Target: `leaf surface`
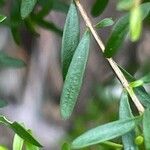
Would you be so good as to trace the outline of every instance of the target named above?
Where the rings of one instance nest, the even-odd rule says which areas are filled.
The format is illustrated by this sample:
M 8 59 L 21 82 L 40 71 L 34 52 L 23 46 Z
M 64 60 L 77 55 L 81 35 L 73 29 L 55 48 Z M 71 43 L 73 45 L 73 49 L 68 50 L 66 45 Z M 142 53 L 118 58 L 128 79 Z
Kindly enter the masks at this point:
M 109 58 L 115 55 L 120 47 L 124 41 L 125 38 L 129 31 L 129 14 L 127 14 L 125 15 L 119 19 L 113 27 L 112 31 L 109 38 L 108 37 L 108 41 L 107 41 L 105 50 L 104 55 L 105 57 Z M 149 13 L 150 11 L 150 2 L 146 2 L 148 3 L 141 4 L 140 7 L 142 16 L 142 20 L 144 20 Z
M 21 5 L 21 15 L 22 19 L 24 19 L 29 16 L 29 15 L 32 11 L 34 8 L 36 4 L 37 0 L 22 0 Z
M 119 117 L 120 119 L 124 119 L 133 118 L 132 112 L 130 106 L 128 99 L 128 96 L 126 91 L 123 91 L 122 95 L 121 96 L 119 111 Z M 131 131 L 126 134 L 122 136 L 122 141 L 124 146 L 124 150 L 136 150 L 138 149 L 135 143 L 135 133 L 133 129 L 132 131 Z
M 77 149 L 85 147 L 99 143 L 109 140 L 110 140 L 123 135 L 134 129 L 139 121 L 142 120 L 138 117 L 136 118 L 128 119 L 124 119 L 112 122 L 95 128 L 88 131 L 83 134 L 74 140 L 72 144 L 72 148 Z
M 100 15 L 105 9 L 109 1 L 110 0 L 96 0 L 92 8 L 91 13 L 94 17 L 96 17 Z
M 69 118 L 73 110 L 79 94 L 81 87 L 87 62 L 89 53 L 90 35 L 89 31 L 86 31 L 83 36 L 77 48 L 73 57 L 70 65 L 68 71 L 63 88 L 62 94 L 61 97 L 61 114 L 64 119 L 65 119 Z
M 1 116 L 0 117 L 0 123 L 1 123 L 12 129 L 17 135 L 18 133 L 18 137 L 19 136 L 24 140 L 36 146 L 41 147 L 43 146 L 28 132 L 23 126 L 16 122 L 12 122 L 7 119 L 5 118 L 7 117 Z
M 67 16 L 64 28 L 63 36 L 62 41 L 61 58 L 62 69 L 63 79 L 65 80 L 66 75 L 68 71 L 69 66 L 71 62 L 72 58 L 77 47 L 78 46 L 80 33 L 79 20 L 77 11 L 76 7 L 74 3 L 71 3 Z
M 24 141 L 21 137 L 16 134 L 15 134 L 13 142 L 13 150 L 22 150 Z
M 102 20 L 98 23 L 97 23 L 95 27 L 98 29 L 99 29 L 110 26 L 114 24 L 114 20 L 113 22 L 112 18 L 106 18 Z

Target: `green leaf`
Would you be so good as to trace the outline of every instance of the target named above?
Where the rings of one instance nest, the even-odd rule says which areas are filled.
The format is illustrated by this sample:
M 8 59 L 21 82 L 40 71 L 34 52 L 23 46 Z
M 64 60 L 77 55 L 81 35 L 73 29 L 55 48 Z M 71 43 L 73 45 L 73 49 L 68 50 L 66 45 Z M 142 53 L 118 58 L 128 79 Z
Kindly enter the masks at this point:
M 144 87 L 137 87 L 133 89 L 135 93 L 140 101 L 145 107 L 150 108 L 150 96 L 147 92 Z
M 139 87 L 133 88 L 133 90 L 137 96 L 140 101 L 145 107 L 150 108 L 150 95 L 148 94 L 143 86 Z M 123 74 L 124 74 L 128 81 L 133 82 L 137 80 L 133 77 L 133 76 L 120 66 L 119 67 L 121 70 Z
M 64 143 L 62 146 L 61 150 L 71 150 L 70 144 L 68 143 Z
M 26 150 L 40 150 L 40 148 L 31 144 L 32 143 L 28 143 L 26 142 L 25 146 L 26 144 Z
M 121 119 L 125 119 L 132 118 L 133 117 L 129 102 L 128 97 L 128 95 L 126 91 L 123 91 L 121 97 L 119 111 L 119 118 Z
M 66 75 L 68 71 L 69 66 L 71 62 L 72 58 L 77 47 L 78 46 L 80 33 L 79 20 L 77 11 L 76 7 L 74 3 L 71 3 L 66 20 L 64 28 L 63 36 L 62 41 L 61 58 L 62 69 L 63 77 L 64 81 L 66 76 Z
M 140 38 L 142 27 L 142 16 L 140 7 L 138 6 L 139 7 L 135 7 L 131 9 L 130 16 L 130 35 L 131 41 L 135 42 L 136 41 Z
M 133 118 L 132 112 L 130 106 L 128 99 L 128 96 L 126 91 L 123 91 L 122 95 L 121 96 L 119 111 L 119 117 L 120 119 L 124 119 Z M 136 147 L 134 140 L 135 142 L 135 133 L 133 130 L 128 133 L 122 136 L 122 141 L 124 146 L 124 150 L 137 150 L 137 145 Z
M 40 148 L 36 146 L 31 144 L 32 143 L 26 142 L 25 141 L 26 150 L 40 150 Z M 28 128 L 28 132 L 32 135 L 32 131 L 29 129 Z
M 0 117 L 0 123 L 1 123 L 12 129 L 17 135 L 18 133 L 18 137 L 19 136 L 24 140 L 26 141 L 24 142 L 28 142 L 36 146 L 41 147 L 43 146 L 28 132 L 23 126 L 16 122 L 12 122 L 7 119 L 5 118 L 7 117 L 1 116 Z
M 106 18 L 102 20 L 94 26 L 98 29 L 99 29 L 110 26 L 114 24 L 114 20 L 113 22 L 112 18 Z
M 86 66 L 89 53 L 90 35 L 89 31 L 86 31 L 83 36 L 77 48 L 73 57 L 70 65 L 68 71 L 63 88 L 62 94 L 61 97 L 61 114 L 64 119 L 65 119 L 69 118 L 73 110 L 79 94 L 81 88 L 82 82 L 83 79 Z
M 28 132 L 23 126 L 22 127 L 19 123 L 15 122 L 12 122 L 14 123 L 10 124 L 10 128 L 23 139 L 28 142 L 36 146 L 41 147 L 43 146 Z
M 83 134 L 74 140 L 72 144 L 72 148 L 77 149 L 85 147 L 99 143 L 109 140 L 110 140 L 123 135 L 134 129 L 141 119 L 140 117 L 135 117 L 137 118 L 128 119 L 124 119 L 112 122 L 95 128 L 88 131 Z
M 2 15 L 0 15 L 0 23 L 4 21 L 6 18 L 6 16 Z
M 143 126 L 144 140 L 145 146 L 147 150 L 149 150 L 150 148 L 150 110 L 148 109 L 146 110 L 145 110 L 143 118 Z
M 24 19 L 29 16 L 29 15 L 32 11 L 34 8 L 36 4 L 37 0 L 22 0 L 21 7 L 21 15 L 22 19 Z
M 115 53 L 116 55 L 117 50 L 119 49 L 121 44 L 122 44 L 124 40 L 126 35 L 127 35 L 129 29 L 128 24 L 129 26 L 129 17 L 130 16 L 126 15 L 122 17 L 116 22 L 116 23 L 113 27 L 111 34 L 106 44 L 106 46 L 104 54 L 105 57 L 112 57 Z
M 139 86 L 143 86 L 143 81 L 141 80 L 137 80 L 132 82 L 131 81 L 130 85 L 132 88 L 139 87 Z
M 24 63 L 25 62 L 20 59 L 14 58 L 9 56 L 5 53 L 4 52 L 0 52 L 0 67 L 9 67 L 18 68 L 26 66 L 26 64 Z
M 15 134 L 13 142 L 13 150 L 22 150 L 24 141 L 21 137 L 16 134 Z
M 107 5 L 109 0 L 96 0 L 92 8 L 91 13 L 94 17 L 97 17 L 98 16 L 103 12 Z
M 129 31 L 129 14 L 128 14 L 124 16 L 119 19 L 113 27 L 112 31 L 109 38 L 108 39 L 107 43 L 106 44 L 105 53 L 104 51 L 104 56 L 109 58 L 115 55 L 120 47 L 124 41 L 125 38 Z M 148 3 L 141 4 L 140 7 L 142 14 L 142 20 L 147 16 L 150 10 L 150 2 L 146 2 Z

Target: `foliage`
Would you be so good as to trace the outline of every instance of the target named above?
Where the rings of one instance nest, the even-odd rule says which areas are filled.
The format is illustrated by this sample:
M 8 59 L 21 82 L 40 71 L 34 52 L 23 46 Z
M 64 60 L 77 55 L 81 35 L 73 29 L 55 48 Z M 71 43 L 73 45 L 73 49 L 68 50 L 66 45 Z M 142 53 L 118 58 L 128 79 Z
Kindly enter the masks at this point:
M 120 74 L 126 78 L 122 78 L 130 85 L 124 87 L 122 94 L 120 97 L 119 114 L 119 119 L 102 125 L 98 125 L 98 127 L 91 129 L 82 134 L 70 143 L 64 143 L 61 150 L 77 149 L 84 148 L 98 144 L 110 147 L 113 149 L 131 149 L 136 150 L 140 149 L 144 138 L 145 149 L 150 149 L 150 136 L 149 131 L 150 119 L 150 97 L 144 88 L 144 85 L 150 83 L 150 77 L 149 73 L 138 80 L 124 69 L 114 62 L 113 62 L 112 57 L 116 55 L 119 49 L 127 36 L 128 36 L 132 42 L 138 41 L 142 32 L 142 26 L 144 21 L 149 17 L 150 7 L 150 2 L 143 2 L 139 0 L 119 0 L 116 8 L 120 11 L 125 11 L 125 15 L 121 16 L 115 23 L 111 18 L 105 18 L 101 20 L 92 27 L 90 21 L 81 5 L 79 0 L 71 1 L 70 7 L 65 2 L 58 0 L 11 0 L 12 6 L 9 16 L 5 17 L 5 15 L 0 15 L 0 21 L 2 25 L 7 25 L 11 30 L 14 40 L 18 45 L 22 46 L 23 41 L 21 34 L 21 30 L 24 26 L 34 37 L 38 35 L 36 28 L 38 26 L 52 31 L 61 36 L 62 36 L 61 63 L 64 82 L 61 98 L 60 107 L 62 118 L 67 119 L 71 117 L 73 111 L 82 86 L 83 80 L 88 59 L 91 38 L 92 34 L 102 50 L 104 47 L 101 41 L 99 41 L 96 30 L 101 30 L 105 27 L 112 26 L 112 30 L 106 44 L 104 52 L 104 58 L 115 65 L 113 69 L 117 76 Z M 5 118 L 5 116 L 0 116 L 0 123 L 13 130 L 15 133 L 13 144 L 13 150 L 22 150 L 24 144 L 26 149 L 27 150 L 39 150 L 42 146 L 31 133 L 32 132 L 17 122 L 12 122 Z M 19 59 L 10 57 L 5 52 L 0 52 L 0 67 L 11 67 L 16 68 L 25 67 L 25 63 Z M 59 27 L 52 22 L 44 18 L 53 10 L 63 13 L 68 12 L 63 32 L 61 27 Z M 95 0 L 91 12 L 94 18 L 100 16 L 109 4 L 109 0 Z M 87 26 L 80 40 L 80 27 L 79 18 L 81 14 Z M 91 113 L 87 114 L 89 118 L 94 116 L 98 117 L 99 109 L 99 105 L 93 109 L 91 109 Z M 145 110 L 141 112 L 136 104 L 138 102 Z M 1 7 L 5 5 L 5 1 L 1 0 L 0 5 Z M 0 108 L 6 105 L 0 100 Z M 120 138 L 121 136 L 119 143 L 113 139 Z M 5 150 L 5 147 L 1 146 L 0 149 Z M 133 104 L 135 106 L 137 110 L 133 109 Z M 137 101 L 134 100 L 137 95 Z M 82 117 L 80 126 L 82 125 Z M 121 81 L 122 85 L 125 82 Z M 134 104 L 130 101 L 133 100 Z M 117 72 L 119 69 L 119 74 Z

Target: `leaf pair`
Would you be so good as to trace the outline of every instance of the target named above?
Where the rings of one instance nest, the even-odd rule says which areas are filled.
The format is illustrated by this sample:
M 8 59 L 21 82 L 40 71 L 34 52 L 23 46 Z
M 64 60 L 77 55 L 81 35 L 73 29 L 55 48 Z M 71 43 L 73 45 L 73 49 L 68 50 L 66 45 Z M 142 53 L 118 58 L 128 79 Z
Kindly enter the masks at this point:
M 62 43 L 62 54 L 61 52 L 62 67 L 63 77 L 65 81 L 61 97 L 61 114 L 64 119 L 65 119 L 69 118 L 72 112 L 79 94 L 81 87 L 84 74 L 88 57 L 89 51 L 90 38 L 90 34 L 89 31 L 86 31 L 83 36 L 80 42 L 79 41 L 79 33 L 80 31 L 78 15 L 76 7 L 74 3 L 73 2 L 70 6 L 65 25 Z
M 12 129 L 12 130 L 24 140 L 27 142 L 28 142 L 38 147 L 42 147 L 42 145 L 28 132 L 23 126 L 16 122 L 11 122 L 4 117 L 5 116 L 0 116 L 0 123 L 1 123 Z

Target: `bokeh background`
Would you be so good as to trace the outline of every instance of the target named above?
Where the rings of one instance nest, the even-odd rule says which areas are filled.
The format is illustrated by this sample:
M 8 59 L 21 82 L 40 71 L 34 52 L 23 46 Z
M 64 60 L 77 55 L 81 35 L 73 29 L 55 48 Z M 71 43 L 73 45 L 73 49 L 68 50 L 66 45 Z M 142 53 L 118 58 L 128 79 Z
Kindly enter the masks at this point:
M 11 12 L 19 8 L 14 8 L 18 0 L 0 0 L 1 3 L 0 12 L 4 14 L 8 17 L 4 23 L 0 24 L 0 50 L 5 52 L 11 56 L 22 59 L 28 65 L 22 69 L 6 68 L 0 67 L 0 98 L 8 102 L 8 106 L 1 109 L 0 112 L 11 120 L 16 120 L 25 124 L 26 127 L 32 129 L 34 134 L 44 146 L 44 150 L 55 150 L 60 149 L 61 145 L 66 141 L 71 141 L 76 137 L 85 131 L 101 124 L 115 120 L 118 118 L 118 111 L 119 99 L 122 89 L 121 85 L 115 77 L 111 69 L 105 60 L 95 41 L 92 39 L 90 50 L 90 54 L 82 88 L 78 101 L 73 114 L 70 120 L 64 121 L 61 118 L 59 111 L 59 105 L 61 92 L 63 84 L 61 70 L 60 57 L 62 33 L 66 15 L 70 1 L 62 0 L 54 0 L 55 6 L 45 18 L 51 25 L 52 26 L 38 25 L 32 22 L 36 31 L 36 32 L 29 30 L 25 25 L 21 23 L 17 26 L 17 30 L 12 31 L 9 25 L 11 21 Z M 150 51 L 150 22 L 148 18 L 143 25 L 143 31 L 140 40 L 135 43 L 131 43 L 127 37 L 119 52 L 114 58 L 119 64 L 125 68 L 132 74 L 134 74 L 138 77 L 149 71 Z M 111 17 L 115 22 L 124 12 L 117 11 L 116 6 L 117 0 L 110 0 L 107 7 L 100 17 L 95 18 L 91 16 L 91 10 L 96 0 L 81 0 L 81 2 L 85 8 L 93 23 L 94 24 L 107 17 Z M 6 146 L 11 150 L 14 133 L 5 127 L 0 126 L 0 144 Z M 112 27 L 108 27 L 98 31 L 101 38 L 106 42 L 110 33 Z M 111 149 L 103 145 L 97 145 L 87 149 L 94 150 L 107 150 Z M 81 17 L 80 19 L 81 27 L 81 36 L 83 32 L 85 25 Z M 34 11 L 41 9 L 37 5 Z M 17 21 L 18 16 L 17 13 L 15 17 Z M 17 35 L 15 41 L 13 35 Z M 149 91 L 149 86 L 145 88 Z M 116 142 L 120 142 L 118 138 Z M 28 19 L 26 23 L 29 23 Z

